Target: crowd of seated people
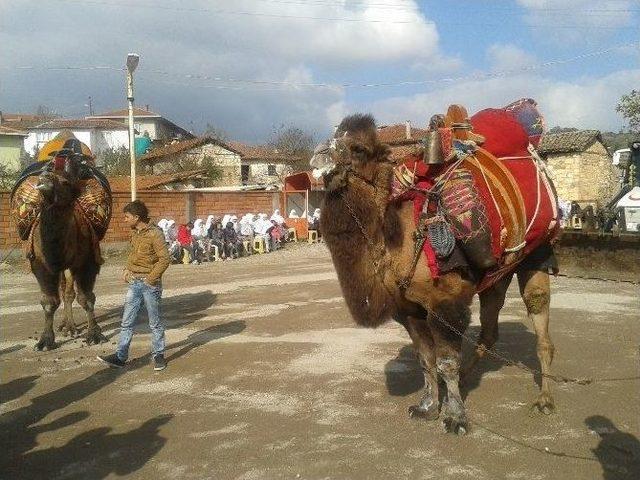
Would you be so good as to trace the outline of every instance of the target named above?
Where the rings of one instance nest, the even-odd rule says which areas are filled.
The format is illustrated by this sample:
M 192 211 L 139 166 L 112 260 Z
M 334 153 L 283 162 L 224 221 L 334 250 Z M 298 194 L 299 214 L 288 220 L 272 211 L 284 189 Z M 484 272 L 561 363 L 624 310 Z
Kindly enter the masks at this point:
M 158 222 L 158 227 L 162 229 L 173 261 L 177 263 L 191 263 L 196 264 L 217 259 L 222 260 L 229 260 L 252 254 L 255 240 L 259 239 L 265 253 L 277 250 L 283 247 L 286 242 L 290 240 L 285 219 L 277 208 L 270 217 L 265 213 L 254 214 L 250 213 L 243 215 L 241 219 L 232 214 L 226 214 L 221 218 L 210 214 L 205 220 L 197 219 L 191 222 L 176 226 L 175 220 L 163 219 Z M 313 216 L 308 217 L 311 229 L 312 221 L 316 226 L 319 219 L 320 210 L 316 209 Z

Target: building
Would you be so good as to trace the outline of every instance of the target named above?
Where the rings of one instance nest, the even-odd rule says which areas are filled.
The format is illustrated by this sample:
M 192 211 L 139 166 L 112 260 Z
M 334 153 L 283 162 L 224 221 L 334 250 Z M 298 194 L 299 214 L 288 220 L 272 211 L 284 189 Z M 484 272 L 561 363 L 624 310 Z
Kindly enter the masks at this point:
M 574 201 L 584 206 L 589 204 L 599 206 L 607 204 L 619 189 L 619 170 L 612 164 L 612 160 L 603 142 L 600 132 L 596 130 L 584 130 L 559 133 L 548 133 L 543 135 L 537 150 L 545 160 L 552 179 L 555 185 L 559 198 L 565 201 Z
M 164 142 L 176 139 L 187 139 L 194 138 L 194 135 L 157 113 L 150 111 L 147 105 L 146 109 L 135 107 L 133 112 L 134 118 L 134 127 L 136 134 L 142 136 L 146 131 L 149 135 L 149 138 L 153 141 L 160 141 Z M 87 119 L 98 120 L 108 120 L 118 122 L 128 126 L 128 109 L 123 109 L 86 117 Z
M 377 132 L 378 139 L 389 146 L 391 151 L 390 156 L 391 160 L 398 161 L 416 152 L 419 148 L 419 143 L 427 134 L 427 130 L 412 127 L 409 120 L 404 125 L 398 124 L 378 127 Z
M 21 161 L 21 157 L 24 150 L 23 143 L 28 134 L 27 132 L 10 128 L 0 124 L 0 166 L 11 172 L 20 171 L 23 167 Z
M 171 173 L 200 168 L 215 167 L 220 177 L 209 182 L 207 186 L 226 186 L 241 185 L 241 156 L 239 152 L 231 147 L 217 140 L 204 136 L 170 143 L 152 150 L 140 158 L 141 165 L 149 172 L 155 174 Z
M 100 164 L 100 152 L 111 149 L 116 150 L 123 147 L 128 149 L 128 128 L 121 123 L 109 120 L 83 119 L 54 119 L 36 126 L 28 128 L 28 135 L 24 142 L 25 151 L 32 156 L 46 143 L 52 139 L 63 130 L 69 130 L 81 141 L 89 147 L 96 158 L 98 166 Z
M 271 184 L 282 185 L 285 177 L 293 172 L 294 166 L 300 162 L 300 158 L 295 156 L 283 153 L 272 147 L 263 145 L 249 145 L 238 142 L 230 142 L 229 145 L 241 154 L 241 185 L 267 185 Z
M 136 175 L 136 191 L 162 190 L 168 190 L 173 191 L 188 190 L 201 187 L 206 178 L 206 170 L 202 169 L 157 175 Z M 131 190 L 131 176 L 111 176 L 107 178 L 113 192 L 127 192 Z

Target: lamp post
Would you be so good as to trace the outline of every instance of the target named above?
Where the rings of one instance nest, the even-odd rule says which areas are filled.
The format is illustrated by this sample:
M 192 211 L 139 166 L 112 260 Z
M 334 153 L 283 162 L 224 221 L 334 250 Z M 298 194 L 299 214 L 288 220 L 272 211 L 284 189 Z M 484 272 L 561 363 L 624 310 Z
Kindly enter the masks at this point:
M 127 57 L 126 65 L 127 69 L 127 88 L 128 110 L 129 136 L 130 165 L 131 185 L 131 197 L 132 201 L 136 199 L 136 163 L 135 154 L 133 104 L 134 106 L 133 87 L 133 74 L 139 62 L 139 54 L 129 53 Z

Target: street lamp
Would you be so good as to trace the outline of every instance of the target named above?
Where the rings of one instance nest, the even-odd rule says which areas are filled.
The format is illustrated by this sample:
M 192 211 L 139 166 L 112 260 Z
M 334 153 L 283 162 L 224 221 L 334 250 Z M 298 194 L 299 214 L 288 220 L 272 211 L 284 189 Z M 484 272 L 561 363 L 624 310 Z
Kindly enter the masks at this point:
M 128 104 L 129 138 L 130 163 L 131 181 L 131 197 L 132 201 L 136 199 L 136 163 L 135 154 L 133 104 L 134 106 L 133 87 L 133 73 L 138 65 L 139 61 L 139 55 L 134 53 L 128 53 L 126 64 L 127 70 L 127 94 Z

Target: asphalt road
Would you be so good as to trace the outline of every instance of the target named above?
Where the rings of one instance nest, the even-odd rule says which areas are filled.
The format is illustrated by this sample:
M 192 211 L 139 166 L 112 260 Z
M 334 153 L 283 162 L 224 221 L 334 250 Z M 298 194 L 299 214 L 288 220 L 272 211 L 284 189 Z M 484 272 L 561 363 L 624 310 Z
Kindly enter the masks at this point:
M 640 385 L 638 364 L 640 290 L 638 286 L 564 278 L 553 279 L 551 334 L 557 348 L 553 370 L 568 376 L 600 379 L 591 385 L 555 385 L 557 413 L 547 417 L 529 412 L 538 388 L 533 376 L 515 367 L 487 359 L 464 391 L 472 422 L 470 435 L 461 438 L 445 433 L 440 422 L 410 421 L 406 409 L 417 401 L 424 380 L 404 329 L 391 323 L 375 331 L 356 328 L 347 313 L 326 247 L 322 243 L 228 262 L 171 266 L 165 277 L 163 307 L 167 325 L 168 369 L 154 373 L 148 359 L 150 336 L 143 320 L 133 341 L 129 366 L 123 370 L 109 370 L 95 360 L 96 354 L 113 352 L 125 288 L 119 277 L 118 260 L 109 260 L 97 282 L 97 313 L 108 343 L 87 348 L 80 339 L 58 338 L 61 347 L 51 352 L 32 351 L 43 324 L 36 280 L 25 271 L 2 271 L 0 350 L 0 478 L 95 479 L 125 477 L 151 479 L 405 479 L 589 479 L 640 478 Z M 515 360 L 537 368 L 535 338 L 514 284 L 502 313 L 499 349 Z M 470 336 L 478 335 L 476 302 Z M 76 321 L 83 323 L 82 309 L 76 307 Z

